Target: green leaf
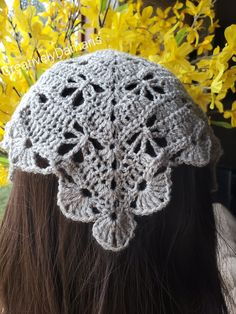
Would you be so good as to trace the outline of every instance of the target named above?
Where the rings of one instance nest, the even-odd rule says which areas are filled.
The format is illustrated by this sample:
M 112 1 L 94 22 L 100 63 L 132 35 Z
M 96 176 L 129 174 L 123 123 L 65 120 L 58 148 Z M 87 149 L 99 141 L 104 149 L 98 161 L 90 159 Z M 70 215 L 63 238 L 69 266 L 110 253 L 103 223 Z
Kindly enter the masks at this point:
M 183 28 L 179 30 L 176 35 L 175 38 L 176 41 L 178 46 L 182 43 L 187 33 L 187 29 L 185 28 Z
M 232 129 L 232 128 L 231 124 L 223 121 L 215 121 L 211 120 L 211 124 L 214 125 L 223 127 L 228 129 Z
M 107 6 L 108 0 L 100 0 L 100 12 L 103 13 L 105 12 Z
M 2 164 L 4 166 L 8 166 L 9 164 L 8 158 L 6 157 L 0 156 L 0 164 Z
M 24 69 L 21 68 L 21 71 L 25 79 L 26 80 L 29 87 L 33 85 L 33 82 L 30 76 L 28 75 L 27 74 Z
M 41 75 L 45 72 L 45 70 L 39 69 L 37 69 L 37 81 L 39 79 Z
M 122 12 L 126 10 L 128 7 L 128 3 L 126 3 L 122 5 L 117 7 L 116 11 L 118 12 Z

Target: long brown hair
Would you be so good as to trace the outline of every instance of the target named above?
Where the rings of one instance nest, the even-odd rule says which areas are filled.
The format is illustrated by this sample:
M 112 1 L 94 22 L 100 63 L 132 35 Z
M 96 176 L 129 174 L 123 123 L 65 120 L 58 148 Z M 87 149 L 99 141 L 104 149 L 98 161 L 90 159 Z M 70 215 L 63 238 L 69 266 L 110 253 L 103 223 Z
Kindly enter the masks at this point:
M 27 173 L 15 170 L 14 181 L 0 230 L 0 282 L 2 286 L 7 314 L 140 314 L 216 314 L 228 313 L 222 293 L 222 286 L 216 259 L 216 230 L 210 190 L 209 167 L 198 168 L 188 165 L 182 165 L 172 170 L 172 199 L 165 209 L 150 216 L 136 217 L 138 224 L 134 238 L 124 251 L 114 253 L 101 248 L 91 234 L 91 225 L 66 219 L 60 211 L 56 201 L 58 184 L 57 178 L 54 174 L 46 175 Z

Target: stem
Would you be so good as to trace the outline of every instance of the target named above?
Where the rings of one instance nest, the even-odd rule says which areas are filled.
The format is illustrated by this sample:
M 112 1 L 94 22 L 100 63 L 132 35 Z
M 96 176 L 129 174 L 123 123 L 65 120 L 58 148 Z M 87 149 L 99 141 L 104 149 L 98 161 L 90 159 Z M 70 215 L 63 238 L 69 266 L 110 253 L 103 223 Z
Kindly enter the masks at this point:
M 111 0 L 109 0 L 108 3 L 104 16 L 104 18 L 102 22 L 101 27 L 103 27 L 105 23 L 106 18 L 109 8 L 110 8 Z M 99 15 L 100 17 L 100 14 Z
M 18 36 L 16 30 L 16 25 L 13 25 L 13 23 L 11 19 L 9 17 L 8 20 L 10 24 L 12 27 L 14 34 L 14 38 L 17 44 L 18 49 L 20 53 L 21 54 L 22 54 L 22 50 L 20 46 L 20 44 L 18 40 Z
M 42 63 L 41 55 L 40 54 L 37 48 L 35 46 L 35 50 L 38 57 L 39 57 L 40 63 Z
M 17 94 L 21 99 L 21 96 L 19 92 L 17 90 L 15 86 L 14 85 L 13 89 Z
M 115 10 L 117 4 L 117 0 L 114 1 L 113 10 Z
M 215 57 L 214 58 L 220 55 L 220 53 L 217 54 L 213 56 L 213 55 L 207 56 L 203 56 L 196 59 L 190 62 L 191 64 L 195 64 L 199 61 L 203 60 L 204 58 L 204 60 L 208 59 L 212 59 L 212 57 Z
M 70 11 L 67 25 L 66 33 L 65 31 L 64 43 L 65 42 L 68 36 L 68 34 L 70 26 L 71 18 L 72 14 Z

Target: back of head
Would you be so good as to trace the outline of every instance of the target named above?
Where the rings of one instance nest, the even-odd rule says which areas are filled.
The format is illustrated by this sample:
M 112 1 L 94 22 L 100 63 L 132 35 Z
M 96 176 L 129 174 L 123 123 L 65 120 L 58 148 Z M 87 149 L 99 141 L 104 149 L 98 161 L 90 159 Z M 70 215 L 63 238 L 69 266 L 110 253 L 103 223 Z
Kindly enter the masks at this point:
M 215 167 L 223 152 L 219 141 L 215 136 L 204 113 L 194 103 L 176 77 L 165 68 L 139 57 L 109 49 L 105 49 L 73 59 L 59 62 L 45 72 L 23 97 L 11 120 L 7 123 L 3 146 L 9 153 L 10 167 L 9 177 L 14 183 L 0 232 L 0 280 L 3 286 L 6 307 L 10 314 L 25 313 L 34 314 L 55 313 L 68 314 L 146 313 L 191 314 L 227 313 L 222 293 L 223 286 L 218 273 L 216 254 L 216 236 L 211 193 L 217 189 Z
M 58 185 L 57 176 L 28 173 L 17 171 L 1 228 L 0 237 L 0 270 L 1 282 L 4 289 L 7 313 L 43 313 L 61 313 L 65 314 L 80 313 L 96 314 L 117 313 L 172 313 L 177 314 L 206 313 L 227 313 L 222 293 L 222 285 L 216 262 L 216 240 L 215 225 L 210 192 L 209 166 L 200 168 L 187 165 L 182 165 L 175 168 L 172 174 L 173 185 L 172 198 L 165 210 L 143 217 L 135 216 L 138 223 L 135 235 L 126 249 L 120 252 L 104 251 L 91 234 L 92 225 L 66 219 L 56 204 Z

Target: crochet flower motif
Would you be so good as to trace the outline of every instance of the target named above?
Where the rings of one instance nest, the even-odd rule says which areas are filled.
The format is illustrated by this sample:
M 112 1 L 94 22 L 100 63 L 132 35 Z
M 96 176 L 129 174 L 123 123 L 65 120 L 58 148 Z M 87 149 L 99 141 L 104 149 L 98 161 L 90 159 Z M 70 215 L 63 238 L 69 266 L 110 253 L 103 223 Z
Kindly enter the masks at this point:
M 22 162 L 25 164 L 25 168 L 28 172 L 35 168 L 35 166 L 39 168 L 41 173 L 45 173 L 49 171 L 50 165 L 50 163 L 48 159 L 44 157 L 40 154 L 34 151 L 33 146 L 33 144 L 29 136 L 26 136 L 23 126 L 19 124 L 15 125 L 13 124 L 11 127 L 11 148 L 9 152 L 9 158 L 11 158 L 16 168 L 18 165 L 18 161 L 20 165 Z
M 146 176 L 146 180 L 142 179 L 135 183 L 135 190 L 129 190 L 127 186 L 123 194 L 115 191 L 106 186 L 105 188 L 100 185 L 98 192 L 90 188 L 97 178 L 92 178 L 89 186 L 86 185 L 82 179 L 77 176 L 75 181 L 73 177 L 63 168 L 58 168 L 59 185 L 58 194 L 58 205 L 66 217 L 76 221 L 87 222 L 85 223 L 93 222 L 92 231 L 93 235 L 99 244 L 105 249 L 114 251 L 118 251 L 126 247 L 134 236 L 134 232 L 137 224 L 135 220 L 135 215 L 148 215 L 162 209 L 167 205 L 170 199 L 171 177 L 171 167 L 156 167 L 163 161 L 156 159 Z
M 139 193 L 135 200 L 136 204 L 135 208 L 131 211 L 136 215 L 148 215 L 158 211 L 167 206 L 169 202 L 172 182 L 171 179 L 171 167 L 161 166 L 158 170 L 154 171 L 154 173 L 149 181 L 143 180 L 138 183 L 138 187 Z
M 99 85 L 92 82 L 88 80 L 87 79 L 85 75 L 81 73 L 78 73 L 78 74 L 74 76 L 70 76 L 67 78 L 67 82 L 68 86 L 65 86 L 61 92 L 60 95 L 62 99 L 66 99 L 68 96 L 72 96 L 72 101 L 71 105 L 73 109 L 76 109 L 83 105 L 89 98 L 94 98 L 98 97 L 98 95 L 103 93 L 105 90 Z M 86 60 L 84 64 L 88 64 Z
M 160 97 L 165 94 L 165 82 L 164 80 L 161 82 L 155 78 L 154 79 L 154 75 L 152 72 L 148 72 L 143 75 L 141 79 L 136 79 L 130 82 L 124 86 L 124 92 L 127 93 L 127 91 L 131 91 L 135 93 L 137 95 L 142 95 L 148 99 L 148 100 L 153 101 L 156 96 Z
M 73 122 L 72 126 L 69 126 L 67 132 L 63 133 L 64 139 L 60 144 L 60 145 L 57 150 L 58 154 L 63 158 L 65 159 L 72 155 L 74 153 L 73 157 L 75 160 L 80 158 L 81 154 L 81 147 L 84 145 L 88 138 L 88 135 L 84 132 L 86 132 L 83 128 L 77 121 L 73 121 Z
M 108 204 L 107 200 L 111 201 L 112 195 L 107 190 L 107 195 L 99 195 L 98 197 L 94 196 L 92 192 L 86 188 L 83 188 L 82 182 L 77 184 L 71 180 L 65 170 L 59 169 L 63 173 L 63 177 L 59 175 L 59 184 L 57 202 L 62 212 L 66 217 L 76 221 L 87 222 L 94 222 L 92 229 L 93 235 L 99 244 L 105 249 L 109 249 L 114 251 L 118 251 L 126 247 L 131 239 L 134 235 L 134 230 L 136 226 L 136 222 L 131 212 L 120 210 L 123 205 L 116 199 L 112 203 Z
M 98 150 L 102 150 L 104 148 L 98 140 L 94 138 L 89 136 L 86 131 L 77 121 L 73 121 L 73 122 L 72 126 L 69 126 L 67 131 L 63 134 L 64 138 L 57 150 L 58 154 L 60 155 L 62 159 L 66 160 L 70 157 L 72 157 L 72 161 L 76 162 L 77 163 L 82 163 L 84 159 L 82 149 L 84 146 L 88 141 L 93 145 L 94 149 Z

